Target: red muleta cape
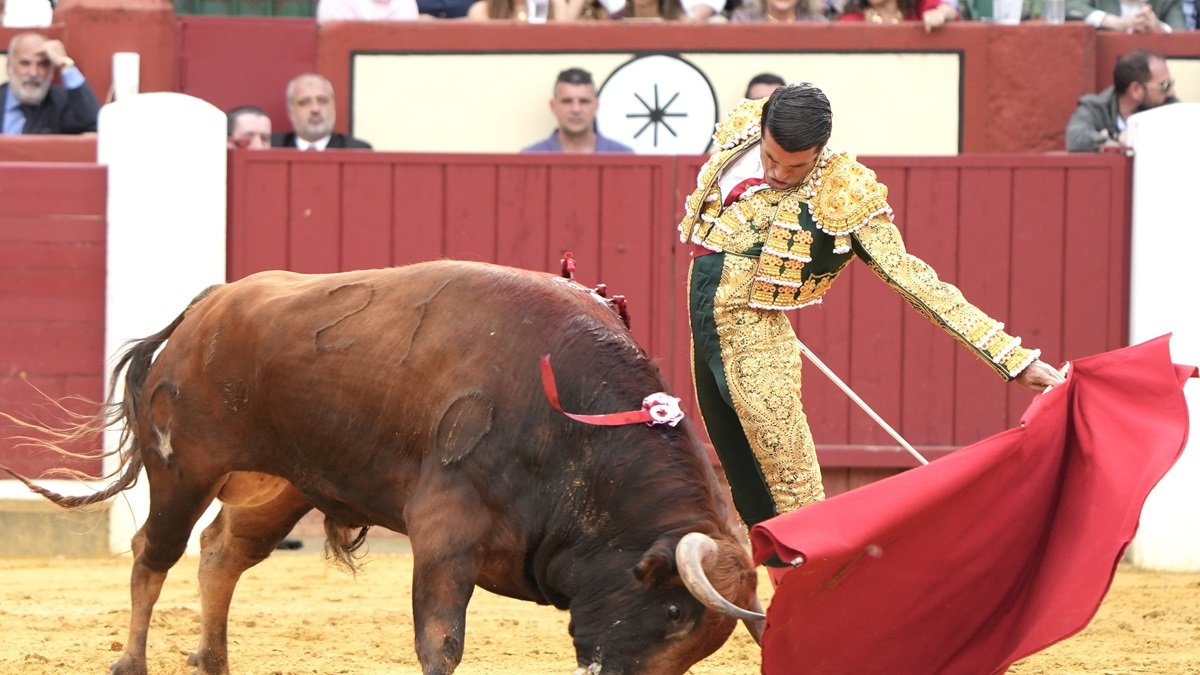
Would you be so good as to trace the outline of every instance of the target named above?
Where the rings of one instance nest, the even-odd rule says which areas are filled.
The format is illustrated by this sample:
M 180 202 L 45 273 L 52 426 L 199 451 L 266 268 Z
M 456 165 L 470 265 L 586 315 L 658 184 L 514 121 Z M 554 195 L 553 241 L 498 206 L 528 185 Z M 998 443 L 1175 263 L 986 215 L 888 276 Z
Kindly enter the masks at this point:
M 1197 368 L 1172 364 L 1166 335 L 1147 343 L 1073 361 L 1067 383 L 1035 398 L 1019 425 L 932 463 L 761 523 L 752 529 L 753 555 L 758 564 L 774 555 L 787 562 L 802 554 L 807 562 L 786 573 L 770 604 L 763 636 L 763 674 L 979 675 L 1003 672 L 1014 662 L 1082 630 L 1098 610 L 1124 551 L 1133 537 L 1145 498 L 1181 454 L 1187 438 L 1188 416 L 1181 385 Z

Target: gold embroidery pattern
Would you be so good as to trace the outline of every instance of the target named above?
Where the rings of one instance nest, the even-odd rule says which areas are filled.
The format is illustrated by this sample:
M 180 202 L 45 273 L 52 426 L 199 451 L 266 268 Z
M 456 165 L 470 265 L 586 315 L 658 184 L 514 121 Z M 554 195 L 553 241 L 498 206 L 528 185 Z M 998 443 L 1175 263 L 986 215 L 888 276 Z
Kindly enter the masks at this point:
M 767 99 L 744 100 L 730 113 L 726 119 L 716 125 L 713 139 L 717 148 L 727 150 L 761 134 L 761 126 L 762 110 Z
M 745 300 L 752 282 L 755 266 L 753 259 L 726 255 L 721 280 L 714 298 L 714 316 L 726 380 L 734 407 L 765 478 L 778 513 L 786 513 L 825 497 L 814 444 L 801 401 L 801 359 L 791 324 L 783 312 L 754 310 L 746 307 Z
M 766 99 L 744 101 L 723 121 L 717 125 L 713 138 L 718 150 L 712 154 L 700 170 L 697 179 L 697 188 L 685 201 L 685 215 L 678 227 L 681 242 L 695 243 L 713 250 L 723 250 L 717 242 L 724 235 L 713 235 L 715 224 L 722 210 L 722 197 L 716 181 L 721 169 L 744 152 L 748 146 L 759 140 L 762 107 Z
M 817 181 L 809 203 L 812 216 L 819 229 L 840 238 L 838 243 L 846 247 L 842 252 L 849 250 L 849 239 L 843 235 L 849 235 L 875 217 L 884 214 L 891 215 L 891 209 L 887 202 L 887 187 L 876 181 L 876 173 L 857 162 L 853 153 L 838 152 L 829 157 L 822 177 Z
M 856 232 L 855 236 L 867 254 L 866 262 L 879 277 L 899 293 L 919 312 L 938 325 L 982 359 L 1007 380 L 1013 379 L 1027 366 L 1040 356 L 1040 351 L 1021 347 L 1021 339 L 1003 332 L 1003 326 L 967 301 L 957 287 L 940 280 L 930 266 L 907 252 L 897 229 L 887 217 L 877 217 Z

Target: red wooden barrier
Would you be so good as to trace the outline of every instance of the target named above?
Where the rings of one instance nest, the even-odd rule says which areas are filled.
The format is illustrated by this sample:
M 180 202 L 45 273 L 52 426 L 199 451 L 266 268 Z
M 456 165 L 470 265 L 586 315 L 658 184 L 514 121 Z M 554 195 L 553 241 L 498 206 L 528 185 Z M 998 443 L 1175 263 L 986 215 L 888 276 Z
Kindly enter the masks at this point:
M 0 410 L 22 417 L 36 416 L 50 398 L 79 397 L 100 400 L 103 384 L 106 170 L 94 164 L 0 164 L 0 336 Z M 58 458 L 15 449 L 9 437 L 20 430 L 0 419 L 0 462 L 31 476 L 65 464 Z M 99 461 L 68 463 L 69 468 L 99 471 Z
M 580 262 L 579 278 L 585 283 L 601 282 L 629 298 L 635 335 L 659 363 L 677 395 L 691 400 L 688 336 L 683 294 L 688 254 L 674 237 L 683 195 L 692 189 L 699 158 L 429 155 L 340 152 L 317 155 L 283 150 L 231 154 L 230 279 L 276 266 L 310 273 L 399 264 L 442 257 L 482 260 L 554 272 L 564 251 L 574 251 Z M 1128 160 L 1113 156 L 986 156 L 866 159 L 890 188 L 891 202 L 910 249 L 963 289 L 969 299 L 1006 323 L 1055 363 L 1123 345 L 1126 333 L 1129 190 Z M 821 305 L 794 313 L 800 336 L 913 444 L 936 455 L 1014 425 L 1033 394 L 1003 384 L 993 372 L 914 312 L 862 265 L 854 265 Z M 908 456 L 812 367 L 804 395 L 824 466 L 881 467 L 911 466 Z

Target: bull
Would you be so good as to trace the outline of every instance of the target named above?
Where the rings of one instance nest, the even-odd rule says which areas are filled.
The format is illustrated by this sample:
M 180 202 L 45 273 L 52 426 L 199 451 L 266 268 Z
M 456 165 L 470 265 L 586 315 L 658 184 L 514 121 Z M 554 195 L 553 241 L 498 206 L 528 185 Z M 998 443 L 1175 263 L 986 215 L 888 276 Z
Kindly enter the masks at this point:
M 144 467 L 149 484 L 150 514 L 132 539 L 131 622 L 123 654 L 110 668 L 115 675 L 147 673 L 146 644 L 152 610 L 168 572 L 184 553 L 191 530 L 214 498 L 222 502 L 218 516 L 201 534 L 199 647 L 188 660 L 203 674 L 228 674 L 227 619 L 234 588 L 243 572 L 268 557 L 301 517 L 314 507 L 325 515 L 326 554 L 353 569 L 369 525 L 408 534 L 414 563 L 412 607 L 417 655 L 425 675 L 452 673 L 463 658 L 466 607 L 475 588 L 568 610 L 579 674 L 682 673 L 721 646 L 742 618 L 757 636 L 761 626 L 755 571 L 727 502 L 686 420 L 680 425 L 591 426 L 568 418 L 550 406 L 538 371 L 541 355 L 550 354 L 562 408 L 603 413 L 637 408 L 647 394 L 666 390 L 663 379 L 614 312 L 585 288 L 564 278 L 480 263 L 440 261 L 397 268 L 316 275 L 269 271 L 205 290 L 165 329 L 128 346 L 116 364 L 103 413 L 74 429 L 78 437 L 105 427 L 123 427 L 118 475 L 103 491 L 78 498 L 51 492 L 17 475 L 32 489 L 64 507 L 75 508 L 107 500 L 133 484 Z

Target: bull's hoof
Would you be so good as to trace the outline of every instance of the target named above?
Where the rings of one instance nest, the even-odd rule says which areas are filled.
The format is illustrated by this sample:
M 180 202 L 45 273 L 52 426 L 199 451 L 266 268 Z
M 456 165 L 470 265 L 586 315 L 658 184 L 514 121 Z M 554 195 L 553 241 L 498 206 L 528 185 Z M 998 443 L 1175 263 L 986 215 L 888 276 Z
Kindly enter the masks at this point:
M 203 657 L 199 651 L 188 654 L 187 664 L 196 668 L 193 675 L 229 675 L 227 660 L 225 657 L 218 657 L 210 653 Z
M 147 665 L 144 659 L 135 658 L 127 653 L 110 666 L 110 675 L 148 675 L 148 670 Z

